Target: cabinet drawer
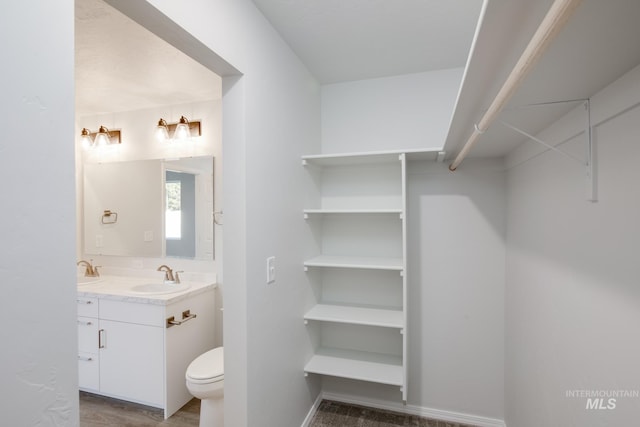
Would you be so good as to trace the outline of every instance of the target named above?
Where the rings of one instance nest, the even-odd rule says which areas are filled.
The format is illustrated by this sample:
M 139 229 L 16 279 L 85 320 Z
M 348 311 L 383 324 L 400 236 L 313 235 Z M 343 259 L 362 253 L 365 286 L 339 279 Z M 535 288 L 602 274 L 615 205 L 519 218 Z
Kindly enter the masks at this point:
M 81 352 L 94 352 L 98 351 L 98 319 L 89 317 L 78 317 L 77 323 L 78 329 L 78 350 Z
M 77 296 L 77 312 L 78 316 L 98 317 L 98 298 L 87 297 L 83 297 Z
M 110 320 L 128 323 L 133 323 L 143 325 L 164 327 L 164 306 L 140 303 L 134 303 L 101 299 L 100 302 L 100 319 Z
M 99 390 L 99 361 L 97 353 L 83 352 L 78 352 L 78 361 L 79 387 L 82 389 L 97 391 Z

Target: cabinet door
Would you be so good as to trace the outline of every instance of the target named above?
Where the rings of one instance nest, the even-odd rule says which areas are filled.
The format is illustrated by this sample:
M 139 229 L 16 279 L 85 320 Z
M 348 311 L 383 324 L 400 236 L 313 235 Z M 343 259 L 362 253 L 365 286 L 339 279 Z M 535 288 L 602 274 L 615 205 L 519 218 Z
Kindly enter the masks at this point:
M 160 327 L 141 325 L 114 321 L 100 320 L 101 333 L 100 344 L 100 389 L 102 393 L 158 407 L 164 407 L 164 346 L 163 342 L 164 329 Z

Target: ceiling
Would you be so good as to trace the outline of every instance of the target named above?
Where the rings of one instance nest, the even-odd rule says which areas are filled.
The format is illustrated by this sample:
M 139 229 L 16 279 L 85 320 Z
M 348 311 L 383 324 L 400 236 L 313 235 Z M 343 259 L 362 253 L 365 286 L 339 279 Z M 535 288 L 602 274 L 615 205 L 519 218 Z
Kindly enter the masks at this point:
M 101 0 L 75 0 L 75 53 L 76 115 L 81 116 L 134 110 L 216 99 L 221 99 L 221 81 L 219 77 L 200 64 L 162 40 Z
M 483 0 L 252 0 L 321 83 L 348 81 L 464 66 Z M 220 79 L 200 64 L 162 40 L 101 0 L 75 0 L 76 60 L 76 111 L 79 116 L 131 110 L 220 98 Z
M 466 66 L 465 75 L 444 148 L 450 157 L 458 152 L 497 93 L 554 0 L 487 0 L 482 21 L 478 24 L 483 2 L 478 0 L 252 0 L 319 81 L 324 84 Z M 99 0 L 76 0 L 76 108 L 79 115 L 131 110 L 220 98 L 220 79 L 204 67 Z M 583 0 L 578 9 L 524 82 L 499 118 L 534 134 L 556 120 L 576 104 L 559 104 L 553 107 L 515 108 L 524 105 L 589 97 L 640 62 L 640 0 Z M 503 156 L 527 140 L 496 122 L 480 138 L 470 157 Z
M 463 67 L 466 61 L 483 0 L 252 0 L 286 41 L 295 53 L 322 84 L 350 81 L 458 67 Z

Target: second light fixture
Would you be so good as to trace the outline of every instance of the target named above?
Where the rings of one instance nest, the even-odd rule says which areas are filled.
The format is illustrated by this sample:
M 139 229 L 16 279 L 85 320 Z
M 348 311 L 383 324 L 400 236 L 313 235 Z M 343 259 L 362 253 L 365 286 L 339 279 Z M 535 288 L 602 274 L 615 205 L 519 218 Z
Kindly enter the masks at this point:
M 192 137 L 201 136 L 201 132 L 200 121 L 194 121 L 190 122 L 185 116 L 181 116 L 180 120 L 176 123 L 167 123 L 162 117 L 158 122 L 156 129 L 156 138 L 160 141 L 186 141 Z

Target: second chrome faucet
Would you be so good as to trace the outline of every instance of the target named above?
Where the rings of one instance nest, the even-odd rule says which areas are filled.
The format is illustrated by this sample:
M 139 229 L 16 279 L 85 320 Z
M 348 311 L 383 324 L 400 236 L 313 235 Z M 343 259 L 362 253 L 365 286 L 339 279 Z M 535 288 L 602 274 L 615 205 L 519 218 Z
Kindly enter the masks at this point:
M 174 273 L 172 269 L 166 265 L 165 266 L 164 264 L 159 267 L 158 267 L 157 271 L 164 271 L 165 275 L 164 279 L 164 283 L 169 284 L 180 284 L 180 280 L 179 273 L 183 271 L 177 271 Z

